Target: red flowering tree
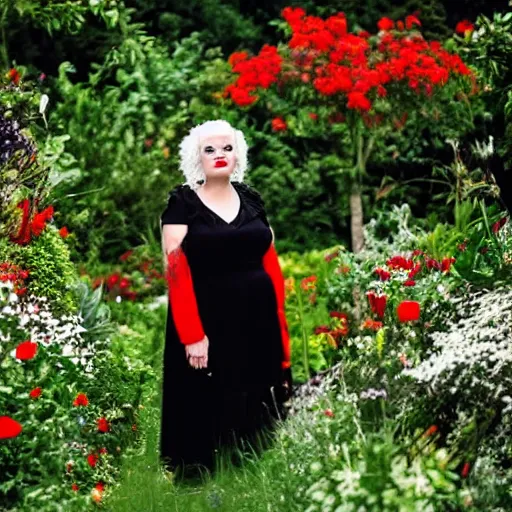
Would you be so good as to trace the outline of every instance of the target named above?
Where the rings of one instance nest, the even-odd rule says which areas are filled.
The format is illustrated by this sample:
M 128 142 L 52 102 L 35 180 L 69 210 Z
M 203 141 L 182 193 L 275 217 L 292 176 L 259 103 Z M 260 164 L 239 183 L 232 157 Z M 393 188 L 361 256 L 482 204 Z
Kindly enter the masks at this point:
M 273 132 L 284 132 L 288 128 L 284 116 L 303 107 L 307 109 L 312 123 L 322 123 L 322 136 L 331 138 L 334 151 L 351 160 L 350 185 L 350 198 L 352 246 L 355 253 L 364 247 L 362 188 L 368 162 L 377 139 L 382 140 L 393 131 L 403 128 L 412 110 L 421 110 L 435 122 L 435 102 L 453 98 L 466 86 L 474 91 L 474 76 L 458 55 L 451 54 L 437 41 L 426 42 L 420 31 L 421 24 L 418 18 L 412 15 L 397 23 L 386 17 L 379 21 L 377 34 L 372 35 L 367 32 L 349 33 L 345 13 L 338 13 L 326 19 L 307 15 L 303 9 L 287 7 L 282 12 L 291 39 L 277 47 L 265 45 L 256 56 L 250 57 L 247 52 L 237 52 L 230 55 L 229 62 L 237 78 L 225 88 L 224 95 L 240 107 L 247 107 L 257 102 L 260 97 L 271 92 L 290 101 L 279 103 L 272 122 Z M 349 144 L 341 144 L 340 131 L 336 124 L 345 123 Z M 342 177 L 346 183 L 346 172 Z

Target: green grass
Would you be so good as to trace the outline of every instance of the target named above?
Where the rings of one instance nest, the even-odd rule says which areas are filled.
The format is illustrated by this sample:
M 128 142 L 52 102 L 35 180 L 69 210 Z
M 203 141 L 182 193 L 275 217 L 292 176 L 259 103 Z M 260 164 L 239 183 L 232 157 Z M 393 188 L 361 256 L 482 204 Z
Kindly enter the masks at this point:
M 145 407 L 140 410 L 138 428 L 140 435 L 140 442 L 126 453 L 121 469 L 119 485 L 112 489 L 105 497 L 102 508 L 113 512 L 136 511 L 180 511 L 193 512 L 217 510 L 225 512 L 232 511 L 263 512 L 292 510 L 297 511 L 284 498 L 283 489 L 293 482 L 289 474 L 288 455 L 281 442 L 282 436 L 276 436 L 272 444 L 258 454 L 258 450 L 251 453 L 241 451 L 220 453 L 217 460 L 218 468 L 213 475 L 205 471 L 185 480 L 164 468 L 159 461 L 159 443 L 162 363 L 163 359 L 160 346 L 159 355 L 153 354 L 153 360 L 158 381 L 145 388 L 143 402 Z M 291 421 L 290 417 L 286 422 L 278 426 L 279 429 L 288 428 Z M 155 348 L 155 340 L 147 339 L 143 342 L 152 343 Z M 147 337 L 155 336 L 154 332 Z

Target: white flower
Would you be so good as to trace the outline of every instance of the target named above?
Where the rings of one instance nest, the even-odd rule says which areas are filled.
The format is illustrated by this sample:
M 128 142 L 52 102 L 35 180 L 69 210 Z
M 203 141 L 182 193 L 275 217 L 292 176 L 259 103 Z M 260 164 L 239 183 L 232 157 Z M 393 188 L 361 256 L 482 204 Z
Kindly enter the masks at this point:
M 40 99 L 39 111 L 40 115 L 44 113 L 48 104 L 49 100 L 49 99 L 48 95 L 44 94 L 43 93 Z

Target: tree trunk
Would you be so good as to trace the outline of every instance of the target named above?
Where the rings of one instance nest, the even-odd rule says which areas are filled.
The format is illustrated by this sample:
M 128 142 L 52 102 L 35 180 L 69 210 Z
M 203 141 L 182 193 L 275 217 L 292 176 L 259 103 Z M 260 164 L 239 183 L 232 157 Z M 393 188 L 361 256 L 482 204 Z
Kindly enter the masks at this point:
M 355 254 L 361 252 L 364 247 L 363 213 L 362 200 L 360 188 L 356 185 L 353 185 L 350 196 L 351 229 L 351 240 L 352 250 Z

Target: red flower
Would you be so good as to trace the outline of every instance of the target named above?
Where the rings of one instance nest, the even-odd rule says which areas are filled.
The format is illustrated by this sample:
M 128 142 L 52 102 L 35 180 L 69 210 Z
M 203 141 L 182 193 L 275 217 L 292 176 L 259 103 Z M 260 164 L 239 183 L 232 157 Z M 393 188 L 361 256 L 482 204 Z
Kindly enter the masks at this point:
M 102 417 L 97 420 L 98 431 L 99 431 L 104 433 L 109 432 L 109 423 L 107 419 L 103 417 Z
M 416 285 L 416 282 L 414 280 L 410 279 L 408 279 L 402 284 L 407 287 L 411 287 Z
M 40 387 L 35 387 L 29 394 L 30 398 L 35 399 L 39 398 L 41 396 L 42 392 L 42 388 Z
M 27 198 L 19 202 L 17 206 L 23 211 L 21 225 L 18 234 L 14 236 L 11 236 L 11 241 L 20 245 L 24 245 L 29 244 L 31 235 L 30 230 L 30 202 Z
M 330 409 L 326 409 L 324 412 L 325 415 L 329 417 L 334 417 L 334 412 Z
M 391 275 L 391 273 L 379 267 L 373 271 L 377 274 L 381 281 L 386 281 L 390 279 Z
M 394 22 L 390 18 L 384 17 L 382 18 L 381 18 L 377 24 L 378 27 L 380 31 L 388 31 L 394 28 Z
M 124 262 L 125 261 L 133 254 L 133 250 L 129 250 L 125 252 L 119 257 L 119 260 Z
M 400 322 L 404 322 L 415 321 L 419 319 L 420 315 L 420 304 L 415 301 L 402 301 L 397 308 L 397 315 Z
M 93 453 L 87 456 L 87 463 L 88 463 L 90 467 L 94 468 L 96 466 L 98 459 L 99 458 L 97 454 Z
M 462 478 L 466 478 L 468 476 L 470 469 L 470 463 L 468 462 L 466 462 L 463 467 L 461 473 Z
M 99 454 L 107 454 L 108 452 L 106 448 L 104 447 L 103 447 L 99 449 Z
M 73 402 L 73 406 L 87 406 L 89 403 L 87 396 L 83 393 L 78 393 L 74 401 Z
M 247 60 L 249 56 L 247 52 L 243 51 L 239 52 L 235 52 L 230 55 L 228 59 L 228 63 L 230 64 L 232 68 L 238 63 Z
M 497 234 L 501 228 L 505 225 L 508 219 L 507 217 L 504 217 L 492 225 L 492 232 L 495 234 Z
M 306 291 L 313 289 L 317 288 L 316 287 L 317 276 L 313 275 L 312 275 L 301 280 L 301 288 Z
M 16 85 L 20 85 L 19 84 L 21 78 L 21 75 L 17 69 L 13 68 L 11 68 L 7 74 L 7 76 L 10 80 L 12 82 Z
M 410 270 L 414 268 L 414 263 L 412 259 L 407 259 L 402 256 L 394 256 L 387 260 L 386 264 L 391 268 L 397 270 Z
M 125 289 L 129 287 L 130 286 L 130 282 L 129 279 L 125 278 L 122 278 L 119 283 L 119 285 L 121 289 Z
M 111 274 L 107 279 L 107 287 L 108 289 L 112 289 L 119 281 L 120 279 L 120 275 L 116 273 L 117 274 Z
M 354 91 L 348 93 L 347 98 L 348 96 L 347 108 L 360 110 L 363 111 L 369 111 L 372 105 L 369 99 L 362 92 Z
M 21 433 L 22 429 L 22 425 L 15 420 L 8 416 L 0 416 L 0 439 L 5 439 L 12 438 L 17 436 Z
M 94 488 L 99 491 L 102 492 L 104 491 L 105 484 L 102 482 L 98 482 L 95 486 Z
M 60 228 L 59 233 L 62 238 L 67 238 L 69 236 L 69 232 L 66 226 L 62 226 L 64 227 Z
M 452 264 L 456 262 L 455 258 L 451 257 L 453 258 L 443 258 L 443 260 L 441 262 L 441 271 L 444 272 L 449 272 Z
M 379 321 L 375 321 L 371 319 L 366 319 L 361 325 L 361 330 L 365 330 L 366 329 L 374 331 L 377 331 L 383 327 L 383 323 Z
M 455 30 L 455 32 L 459 34 L 465 36 L 469 31 L 469 33 L 473 32 L 474 28 L 474 26 L 469 20 L 465 19 L 457 23 Z
M 406 17 L 406 21 L 405 22 L 407 30 L 411 30 L 415 24 L 416 25 L 421 26 L 421 24 L 419 20 L 416 16 L 412 15 L 410 15 Z
M 311 119 L 316 121 L 318 118 L 318 114 L 314 113 L 310 112 L 312 113 L 309 113 L 308 115 Z
M 372 312 L 376 314 L 379 318 L 383 318 L 385 312 L 387 301 L 387 296 L 383 294 L 378 296 L 373 292 L 368 292 L 367 295 Z
M 329 327 L 325 325 L 323 325 L 316 327 L 314 330 L 314 334 L 318 335 L 319 334 L 328 333 L 330 332 L 330 328 Z
M 22 360 L 29 360 L 35 357 L 37 350 L 37 343 L 32 342 L 28 340 L 18 345 L 16 349 L 16 358 Z
M 286 123 L 282 117 L 277 117 L 272 120 L 271 126 L 272 124 L 272 130 L 275 132 L 282 131 L 286 131 L 287 127 Z
M 436 433 L 438 431 L 438 427 L 435 425 L 431 425 L 425 432 L 423 435 L 423 437 L 429 437 Z
M 75 483 L 73 483 L 71 487 L 72 487 L 72 490 L 76 492 L 77 490 L 78 492 L 79 488 L 77 484 Z

